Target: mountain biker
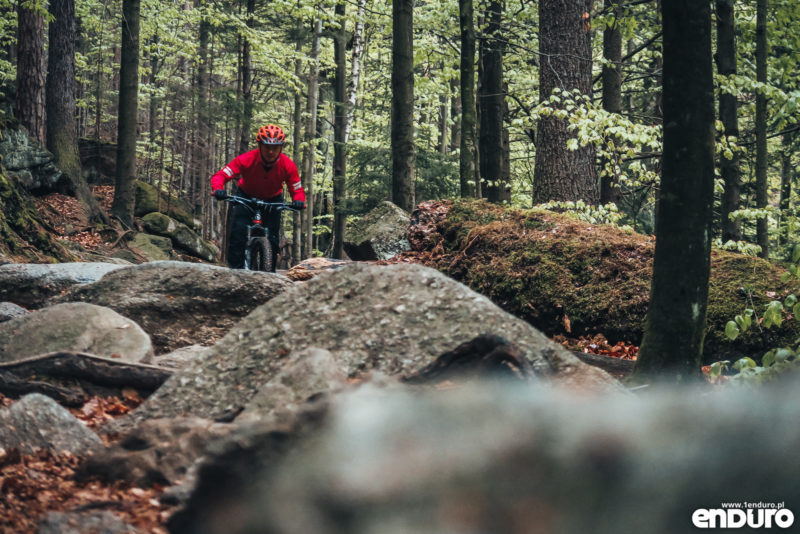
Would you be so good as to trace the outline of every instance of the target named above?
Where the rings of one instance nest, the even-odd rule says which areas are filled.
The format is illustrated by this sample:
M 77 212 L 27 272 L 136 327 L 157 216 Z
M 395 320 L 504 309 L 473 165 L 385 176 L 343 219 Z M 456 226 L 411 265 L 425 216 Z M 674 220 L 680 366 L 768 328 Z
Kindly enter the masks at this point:
M 305 209 L 305 196 L 296 165 L 288 156 L 282 153 L 286 136 L 281 128 L 273 124 L 269 124 L 260 128 L 256 136 L 257 148 L 238 156 L 211 177 L 212 195 L 219 201 L 227 197 L 224 187 L 227 182 L 238 177 L 239 196 L 257 199 L 268 202 L 281 202 L 284 182 L 292 198 L 291 206 L 296 209 Z M 245 206 L 233 204 L 227 251 L 227 260 L 230 268 L 244 268 L 244 261 L 247 229 L 252 214 Z M 275 270 L 279 241 L 281 218 L 281 212 L 273 208 L 265 213 L 265 225 L 268 230 L 273 252 L 273 271 Z

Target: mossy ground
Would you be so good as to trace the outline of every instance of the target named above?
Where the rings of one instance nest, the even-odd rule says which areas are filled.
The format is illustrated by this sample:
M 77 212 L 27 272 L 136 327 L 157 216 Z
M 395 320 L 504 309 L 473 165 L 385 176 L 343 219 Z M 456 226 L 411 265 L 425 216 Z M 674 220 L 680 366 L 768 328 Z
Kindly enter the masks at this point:
M 481 201 L 458 201 L 450 207 L 445 218 L 438 223 L 436 241 L 437 254 L 425 254 L 425 262 L 486 295 L 507 311 L 524 319 L 550 336 L 566 334 L 573 337 L 601 333 L 612 342 L 623 341 L 640 342 L 648 304 L 655 242 L 651 236 L 629 233 L 612 226 L 589 224 L 565 215 L 547 211 L 507 209 Z M 779 329 L 764 335 L 756 328 L 731 343 L 724 335 L 725 324 L 746 307 L 753 307 L 759 314 L 770 300 L 777 299 L 797 289 L 797 283 L 780 281 L 784 270 L 766 261 L 729 252 L 715 251 L 712 256 L 705 357 L 707 361 L 745 354 L 756 356 L 777 343 L 792 343 L 800 332 L 798 321 L 788 321 Z
M 45 262 L 70 261 L 75 258 L 51 236 L 55 229 L 48 227 L 38 215 L 32 202 L 19 191 L 12 179 L 8 178 L 0 167 L 0 237 L 0 254 L 8 257 L 9 260 L 27 262 Z

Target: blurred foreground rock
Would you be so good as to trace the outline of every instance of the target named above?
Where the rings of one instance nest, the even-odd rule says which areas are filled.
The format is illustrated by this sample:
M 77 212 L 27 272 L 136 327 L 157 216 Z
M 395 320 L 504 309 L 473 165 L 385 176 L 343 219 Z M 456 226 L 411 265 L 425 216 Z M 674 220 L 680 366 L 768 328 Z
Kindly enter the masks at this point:
M 721 502 L 778 502 L 800 514 L 800 464 L 794 460 L 800 439 L 800 392 L 797 388 L 780 391 L 710 393 L 706 391 L 653 392 L 641 398 L 620 395 L 576 396 L 543 388 L 483 384 L 444 392 L 366 388 L 334 399 L 322 429 L 287 451 L 275 433 L 265 433 L 238 451 L 214 457 L 201 473 L 198 489 L 185 511 L 176 515 L 170 524 L 171 532 L 323 534 L 397 533 L 424 534 L 481 532 L 526 533 L 680 533 L 693 531 L 692 514 L 697 508 L 720 508 Z M 222 466 L 246 478 L 246 483 L 218 490 L 209 482 L 222 474 Z M 261 465 L 260 473 L 245 468 Z

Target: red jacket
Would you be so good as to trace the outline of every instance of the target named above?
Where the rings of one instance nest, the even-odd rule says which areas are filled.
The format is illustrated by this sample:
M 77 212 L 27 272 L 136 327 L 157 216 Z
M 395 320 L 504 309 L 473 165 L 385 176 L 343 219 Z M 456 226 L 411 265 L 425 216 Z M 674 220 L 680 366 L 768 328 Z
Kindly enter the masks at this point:
M 282 152 L 275 164 L 269 170 L 265 167 L 260 157 L 259 149 L 255 149 L 238 156 L 222 169 L 212 176 L 211 181 L 212 190 L 223 189 L 225 184 L 239 175 L 238 185 L 241 190 L 249 196 L 261 199 L 268 199 L 281 194 L 285 183 L 293 200 L 305 201 L 305 195 L 295 163 Z

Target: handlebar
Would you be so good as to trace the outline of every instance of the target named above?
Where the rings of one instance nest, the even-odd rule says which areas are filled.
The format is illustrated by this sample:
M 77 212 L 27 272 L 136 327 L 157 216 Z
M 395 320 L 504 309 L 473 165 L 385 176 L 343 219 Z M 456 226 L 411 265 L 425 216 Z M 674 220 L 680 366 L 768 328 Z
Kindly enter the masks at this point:
M 267 202 L 257 199 L 241 197 L 233 195 L 229 195 L 221 200 L 242 205 L 252 210 L 256 208 L 275 208 L 280 211 L 284 210 L 299 211 L 298 209 L 294 208 L 290 204 L 282 202 Z

